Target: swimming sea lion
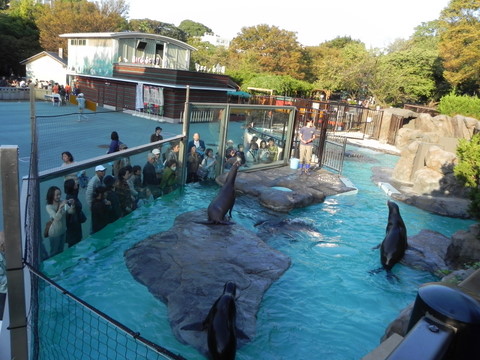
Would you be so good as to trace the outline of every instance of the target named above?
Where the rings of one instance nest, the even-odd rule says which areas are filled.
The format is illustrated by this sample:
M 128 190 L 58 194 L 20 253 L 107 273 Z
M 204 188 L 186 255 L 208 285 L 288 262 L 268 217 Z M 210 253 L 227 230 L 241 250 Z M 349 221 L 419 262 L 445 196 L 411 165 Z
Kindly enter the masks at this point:
M 214 302 L 205 320 L 201 323 L 196 323 L 182 327 L 183 330 L 199 330 L 197 331 L 207 330 L 207 341 L 210 354 L 213 360 L 231 360 L 235 359 L 237 344 L 236 313 L 235 294 L 236 296 L 236 283 L 229 281 L 225 283 L 223 294 Z M 245 336 L 239 329 L 240 336 Z
M 387 276 L 392 276 L 391 271 L 394 265 L 400 261 L 403 257 L 407 248 L 407 232 L 406 227 L 400 213 L 398 205 L 394 202 L 389 200 L 387 203 L 389 210 L 388 222 L 387 224 L 385 237 L 382 243 L 376 248 L 380 247 L 381 260 L 382 268 L 374 271 L 377 272 L 383 268 L 387 271 Z
M 235 201 L 235 181 L 239 166 L 241 162 L 237 161 L 232 166 L 226 178 L 225 182 L 217 195 L 211 202 L 207 209 L 208 217 L 208 224 L 232 224 L 232 222 L 226 221 L 224 219 L 228 211 L 229 213 L 229 217 L 232 218 L 232 211 Z

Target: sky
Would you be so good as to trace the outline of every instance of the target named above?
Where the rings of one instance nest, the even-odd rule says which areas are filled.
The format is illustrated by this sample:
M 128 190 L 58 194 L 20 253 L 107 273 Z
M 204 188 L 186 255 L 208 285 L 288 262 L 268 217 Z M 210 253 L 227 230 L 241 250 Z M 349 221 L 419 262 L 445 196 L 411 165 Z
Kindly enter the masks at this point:
M 441 11 L 449 4 L 450 0 L 298 0 L 278 0 L 274 1 L 260 0 L 172 0 L 168 1 L 156 0 L 127 0 L 130 4 L 129 19 L 151 19 L 179 26 L 183 20 L 191 20 L 202 24 L 212 29 L 215 34 L 223 38 L 232 39 L 240 33 L 242 28 L 265 24 L 296 33 L 298 42 L 305 46 L 315 46 L 339 36 L 349 36 L 355 40 L 361 40 L 369 48 L 375 47 L 380 48 L 386 47 L 398 38 L 407 39 L 414 33 L 414 28 L 422 23 L 438 19 Z

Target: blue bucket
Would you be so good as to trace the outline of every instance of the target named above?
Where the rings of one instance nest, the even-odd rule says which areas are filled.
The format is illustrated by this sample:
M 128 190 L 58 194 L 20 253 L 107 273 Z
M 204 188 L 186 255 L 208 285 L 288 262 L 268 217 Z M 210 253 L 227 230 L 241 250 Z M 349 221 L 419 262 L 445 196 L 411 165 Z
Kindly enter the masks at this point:
M 290 168 L 295 170 L 298 169 L 299 165 L 299 159 L 297 158 L 290 158 Z

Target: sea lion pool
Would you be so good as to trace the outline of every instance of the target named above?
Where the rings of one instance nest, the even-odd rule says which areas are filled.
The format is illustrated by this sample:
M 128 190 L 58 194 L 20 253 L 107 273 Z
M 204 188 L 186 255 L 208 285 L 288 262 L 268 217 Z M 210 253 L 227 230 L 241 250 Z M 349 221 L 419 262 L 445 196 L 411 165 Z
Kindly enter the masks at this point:
M 392 271 L 401 281 L 389 282 L 384 272 L 372 275 L 368 272 L 380 266 L 380 252 L 371 249 L 383 240 L 388 216 L 387 196 L 371 179 L 372 167 L 394 167 L 397 157 L 366 149 L 349 146 L 349 150 L 361 154 L 359 158 L 346 158 L 343 175 L 356 185 L 358 193 L 328 197 L 324 203 L 293 211 L 287 215 L 274 214 L 262 208 L 255 200 L 239 196 L 233 211 L 233 220 L 258 234 L 267 244 L 291 257 L 293 265 L 266 292 L 257 315 L 256 338 L 237 351 L 237 359 L 359 359 L 377 346 L 386 327 L 405 306 L 414 301 L 418 287 L 423 283 L 439 280 L 430 274 L 397 264 Z M 170 194 L 154 204 L 140 208 L 58 256 L 45 262 L 44 270 L 55 281 L 67 290 L 148 339 L 188 359 L 204 359 L 196 350 L 177 341 L 170 330 L 166 305 L 151 295 L 145 287 L 134 280 L 125 265 L 123 252 L 150 235 L 170 229 L 177 214 L 206 207 L 218 190 L 217 185 L 189 184 L 183 193 Z M 423 229 L 429 229 L 450 236 L 458 230 L 467 228 L 473 221 L 441 217 L 398 202 L 409 236 L 415 235 Z M 268 220 L 264 225 L 254 226 L 263 220 Z

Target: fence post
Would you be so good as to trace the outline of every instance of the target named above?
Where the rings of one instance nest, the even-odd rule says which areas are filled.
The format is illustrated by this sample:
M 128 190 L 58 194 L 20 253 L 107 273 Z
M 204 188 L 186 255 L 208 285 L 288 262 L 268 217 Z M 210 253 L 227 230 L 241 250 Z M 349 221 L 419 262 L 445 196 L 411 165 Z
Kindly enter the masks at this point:
M 5 237 L 6 258 L 7 290 L 9 309 L 9 315 L 10 323 L 8 328 L 10 332 L 11 359 L 28 359 L 27 322 L 25 304 L 25 294 L 22 255 L 21 226 L 20 215 L 19 184 L 18 161 L 18 146 L 0 146 L 0 167 L 3 201 L 4 231 Z

